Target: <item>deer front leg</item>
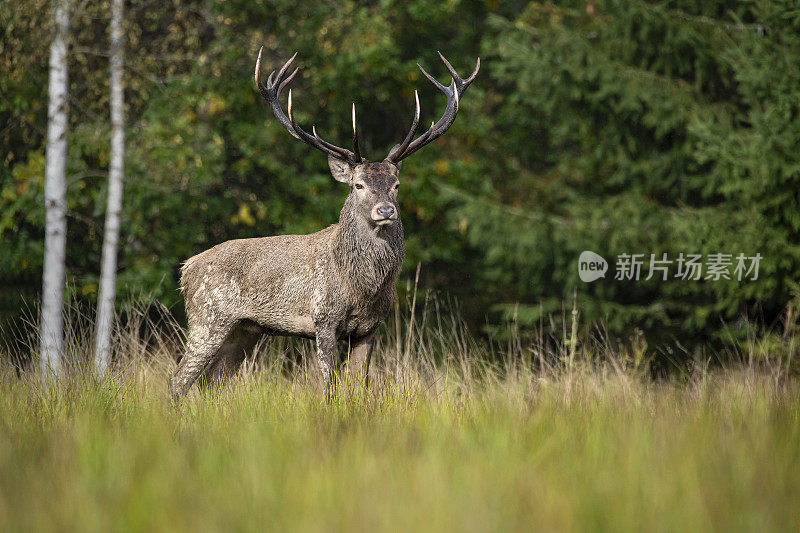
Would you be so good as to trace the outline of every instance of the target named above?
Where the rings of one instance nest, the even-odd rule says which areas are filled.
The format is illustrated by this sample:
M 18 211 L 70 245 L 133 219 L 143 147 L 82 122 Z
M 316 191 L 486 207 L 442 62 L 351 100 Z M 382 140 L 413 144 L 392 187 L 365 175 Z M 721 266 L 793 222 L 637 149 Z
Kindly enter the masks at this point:
M 358 339 L 351 339 L 351 347 L 348 362 L 349 377 L 354 383 L 363 382 L 365 387 L 369 385 L 369 368 L 371 355 L 374 345 L 374 333 Z
M 334 329 L 326 326 L 318 325 L 315 329 L 318 362 L 322 383 L 328 401 L 330 399 L 330 395 L 333 375 L 334 361 L 336 361 L 336 335 Z

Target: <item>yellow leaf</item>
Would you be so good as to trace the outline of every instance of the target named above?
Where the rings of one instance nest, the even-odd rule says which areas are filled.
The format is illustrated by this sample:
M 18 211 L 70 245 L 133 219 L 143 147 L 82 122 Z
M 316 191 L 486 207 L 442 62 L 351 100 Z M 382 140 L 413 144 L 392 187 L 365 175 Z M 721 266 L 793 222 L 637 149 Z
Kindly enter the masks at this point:
M 440 159 L 435 162 L 434 168 L 438 175 L 443 175 L 447 173 L 449 169 L 449 161 L 444 159 Z
M 95 283 L 86 283 L 88 284 L 83 285 L 81 289 L 81 293 L 84 297 L 85 296 L 96 293 L 97 291 L 97 284 Z
M 245 204 L 241 204 L 238 211 L 236 217 L 238 221 L 249 226 L 253 226 L 255 224 L 255 220 L 250 209 L 249 205 Z

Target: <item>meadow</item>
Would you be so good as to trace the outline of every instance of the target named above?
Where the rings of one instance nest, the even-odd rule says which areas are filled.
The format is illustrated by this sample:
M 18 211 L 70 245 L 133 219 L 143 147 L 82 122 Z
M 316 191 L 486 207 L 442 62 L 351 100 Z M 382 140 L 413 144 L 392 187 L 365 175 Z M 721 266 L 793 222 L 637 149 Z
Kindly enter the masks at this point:
M 769 357 L 756 343 L 743 347 L 739 362 L 723 365 L 699 362 L 691 371 L 653 379 L 645 355 L 629 342 L 626 349 L 599 334 L 583 340 L 570 333 L 570 315 L 560 328 L 567 342 L 546 330 L 533 340 L 513 336 L 493 344 L 472 337 L 453 311 L 430 304 L 416 314 L 398 311 L 383 329 L 369 389 L 351 384 L 345 374 L 329 405 L 315 385 L 310 343 L 275 339 L 265 342 L 234 381 L 194 392 L 176 406 L 167 395 L 166 384 L 179 344 L 178 330 L 150 329 L 144 313 L 119 326 L 115 340 L 116 368 L 107 378 L 96 378 L 84 363 L 90 352 L 90 321 L 71 316 L 68 349 L 75 361 L 61 378 L 48 380 L 6 362 L 0 377 L 0 528 L 4 531 L 133 531 L 196 530 L 408 531 L 583 530 L 622 531 L 794 531 L 800 526 L 800 384 L 785 359 Z

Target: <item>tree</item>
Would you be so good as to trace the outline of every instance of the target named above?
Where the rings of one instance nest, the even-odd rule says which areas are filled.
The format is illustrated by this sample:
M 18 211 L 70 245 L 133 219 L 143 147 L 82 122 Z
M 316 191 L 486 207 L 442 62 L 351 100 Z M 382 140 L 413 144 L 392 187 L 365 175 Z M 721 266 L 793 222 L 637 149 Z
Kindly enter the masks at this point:
M 569 2 L 532 2 L 512 19 L 491 17 L 486 64 L 499 100 L 494 113 L 490 147 L 478 142 L 474 156 L 481 163 L 496 155 L 490 191 L 462 190 L 448 216 L 464 221 L 464 232 L 472 248 L 482 251 L 483 265 L 474 270 L 473 287 L 482 285 L 507 318 L 532 324 L 549 314 L 559 315 L 563 303 L 577 287 L 579 309 L 587 324 L 602 323 L 609 332 L 623 339 L 643 329 L 651 346 L 727 343 L 748 338 L 753 322 L 776 323 L 791 303 L 800 269 L 800 243 L 798 136 L 800 13 L 779 2 L 601 2 L 589 16 L 585 0 Z M 586 284 L 578 278 L 577 259 L 587 249 L 609 259 L 609 279 Z M 643 255 L 641 281 L 615 277 L 615 262 L 626 254 Z M 678 275 L 681 253 L 702 255 L 702 278 L 693 281 Z M 758 275 L 736 275 L 740 253 L 749 267 L 753 257 L 761 256 Z M 731 261 L 725 276 L 717 278 L 709 271 L 719 253 Z M 648 270 L 662 262 L 665 253 L 671 263 L 668 277 L 650 276 Z
M 117 258 L 117 250 L 122 202 L 125 146 L 124 117 L 124 98 L 122 78 L 123 62 L 122 32 L 123 0 L 113 0 L 111 6 L 111 19 L 110 90 L 111 94 L 110 105 L 112 137 L 111 143 L 108 199 L 105 223 L 101 271 L 97 309 L 97 319 L 95 345 L 95 365 L 99 374 L 105 374 L 108 370 L 110 359 L 110 343 L 114 312 Z
M 54 17 L 54 36 L 50 46 L 48 123 L 45 176 L 45 199 L 46 219 L 41 322 L 40 370 L 45 374 L 59 373 L 61 364 L 60 359 L 63 348 L 62 320 L 66 245 L 66 170 L 68 107 L 68 74 L 67 59 L 70 18 L 70 0 L 60 0 L 56 3 Z

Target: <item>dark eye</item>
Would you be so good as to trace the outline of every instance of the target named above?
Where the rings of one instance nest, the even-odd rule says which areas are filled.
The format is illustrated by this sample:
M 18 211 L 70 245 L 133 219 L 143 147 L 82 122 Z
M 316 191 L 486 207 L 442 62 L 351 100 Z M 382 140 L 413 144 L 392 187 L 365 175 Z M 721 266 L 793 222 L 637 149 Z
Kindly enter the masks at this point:
M 399 183 L 397 183 L 396 185 L 395 183 L 394 190 L 398 190 L 399 188 Z
M 362 184 L 358 183 L 355 186 L 356 189 L 362 189 L 365 187 Z

